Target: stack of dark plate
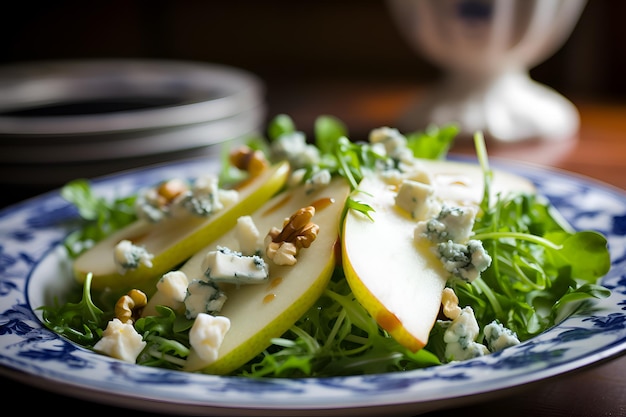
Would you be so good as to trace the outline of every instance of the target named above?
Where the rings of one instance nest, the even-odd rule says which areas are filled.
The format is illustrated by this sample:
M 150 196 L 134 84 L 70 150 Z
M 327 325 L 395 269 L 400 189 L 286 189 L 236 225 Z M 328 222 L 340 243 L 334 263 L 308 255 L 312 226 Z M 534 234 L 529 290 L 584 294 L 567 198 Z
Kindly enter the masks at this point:
M 230 141 L 242 140 L 250 134 L 258 131 L 264 120 L 263 84 L 256 76 L 240 69 L 219 65 L 192 62 L 140 60 L 93 60 L 75 61 L 33 62 L 0 67 L 0 180 L 3 184 L 57 186 L 77 177 L 87 178 L 122 170 L 178 159 L 215 153 L 221 144 Z

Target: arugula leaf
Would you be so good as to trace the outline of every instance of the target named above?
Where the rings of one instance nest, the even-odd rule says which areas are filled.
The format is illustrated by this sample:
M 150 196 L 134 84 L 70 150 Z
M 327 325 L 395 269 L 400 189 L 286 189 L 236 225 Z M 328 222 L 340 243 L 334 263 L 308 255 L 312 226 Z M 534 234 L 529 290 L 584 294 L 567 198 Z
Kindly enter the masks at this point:
M 546 233 L 545 238 L 560 245 L 558 249 L 552 249 L 549 254 L 556 267 L 571 267 L 573 276 L 577 279 L 591 283 L 595 283 L 597 279 L 607 273 L 611 264 L 610 256 L 607 250 L 607 242 L 605 237 L 600 233 L 593 231 L 583 231 L 573 234 L 562 231 Z
M 475 221 L 473 239 L 481 240 L 486 250 L 492 257 L 492 265 L 473 283 L 456 282 L 452 285 L 462 305 L 471 305 L 481 328 L 493 320 L 497 320 L 516 333 L 520 340 L 525 340 L 545 330 L 556 323 L 557 319 L 564 317 L 564 311 L 571 311 L 580 300 L 609 296 L 610 291 L 594 283 L 610 269 L 610 259 L 606 237 L 594 231 L 574 231 L 552 208 L 548 201 L 534 194 L 519 194 L 505 197 L 498 194 L 492 202 L 490 186 L 493 173 L 489 167 L 482 134 L 475 135 L 477 152 L 485 177 L 485 192 L 480 207 L 481 212 Z
M 61 190 L 61 196 L 76 206 L 79 214 L 84 221 L 79 229 L 67 236 L 64 241 L 64 245 L 68 251 L 70 257 L 74 258 L 87 249 L 94 243 L 136 220 L 136 214 L 134 209 L 135 195 L 116 199 L 111 202 L 94 194 L 89 182 L 85 179 L 76 179 L 66 184 Z
M 193 324 L 193 320 L 186 319 L 184 316 L 178 316 L 171 308 L 159 305 L 154 307 L 157 312 L 157 316 L 142 317 L 135 322 L 135 328 L 138 333 L 142 334 L 143 338 L 147 345 L 137 359 L 137 363 L 146 366 L 161 367 L 171 369 L 180 369 L 184 366 L 185 360 L 189 353 L 189 338 L 188 333 Z
M 85 279 L 82 294 L 82 299 L 77 303 L 67 302 L 61 305 L 55 302 L 55 306 L 43 306 L 38 308 L 42 313 L 42 317 L 44 325 L 51 330 L 83 346 L 92 347 L 101 337 L 102 333 L 102 329 L 108 320 L 102 310 L 93 303 L 90 291 L 91 286 L 92 274 L 88 274 Z
M 459 126 L 455 124 L 451 124 L 440 127 L 433 125 L 428 126 L 425 130 L 412 133 L 407 135 L 407 145 L 413 152 L 416 157 L 428 159 L 444 159 L 460 130 Z
M 280 114 L 276 116 L 269 122 L 267 131 L 269 140 L 272 141 L 277 139 L 281 136 L 285 134 L 294 132 L 296 130 L 294 121 L 289 115 L 285 114 Z
M 342 121 L 332 116 L 322 115 L 317 118 L 314 125 L 315 137 L 315 144 L 322 154 L 331 154 L 335 152 L 336 145 L 341 137 L 348 137 L 348 129 Z
M 362 203 L 351 198 L 348 198 L 346 202 L 346 210 L 348 209 L 352 209 L 360 212 L 366 215 L 369 219 L 373 221 L 373 219 L 370 214 L 370 213 L 375 210 L 370 206 L 366 204 Z

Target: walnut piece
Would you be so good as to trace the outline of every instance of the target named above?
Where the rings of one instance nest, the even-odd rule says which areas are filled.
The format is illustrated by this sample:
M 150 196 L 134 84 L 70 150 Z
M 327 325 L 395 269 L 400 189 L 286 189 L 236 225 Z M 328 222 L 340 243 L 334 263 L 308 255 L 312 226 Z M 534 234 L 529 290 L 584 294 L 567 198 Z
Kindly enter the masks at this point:
M 120 297 L 115 306 L 115 317 L 119 319 L 123 324 L 128 322 L 133 323 L 136 319 L 140 317 L 141 309 L 147 305 L 147 296 L 142 291 L 135 289 L 131 289 L 127 294 Z
M 156 190 L 156 196 L 159 207 L 163 207 L 167 206 L 173 202 L 176 198 L 189 190 L 188 186 L 183 180 L 177 179 L 171 179 L 161 183 Z
M 319 226 L 311 221 L 315 213 L 315 209 L 312 205 L 300 209 L 284 222 L 282 231 L 274 226 L 265 238 L 266 254 L 276 265 L 293 265 L 297 262 L 296 258 L 301 248 L 308 248 L 316 238 L 319 231 Z
M 249 147 L 244 145 L 233 150 L 229 156 L 230 162 L 239 169 L 247 171 L 252 177 L 256 176 L 266 169 L 269 164 L 263 152 L 259 150 L 254 150 Z
M 462 309 L 459 306 L 459 300 L 456 294 L 452 288 L 446 287 L 442 293 L 442 306 L 444 315 L 448 318 L 452 320 L 456 319 L 462 313 Z

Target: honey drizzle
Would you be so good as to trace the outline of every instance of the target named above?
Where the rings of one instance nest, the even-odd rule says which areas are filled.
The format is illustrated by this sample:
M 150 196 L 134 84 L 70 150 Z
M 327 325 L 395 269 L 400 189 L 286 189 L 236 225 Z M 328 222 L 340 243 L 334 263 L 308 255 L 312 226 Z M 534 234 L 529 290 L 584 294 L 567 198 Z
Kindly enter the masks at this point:
M 268 294 L 263 298 L 263 303 L 266 304 L 272 301 L 276 298 L 276 294 L 272 293 Z
M 335 199 L 327 197 L 316 200 L 313 203 L 309 205 L 313 207 L 314 207 L 316 211 L 319 211 L 329 206 L 335 202 Z
M 275 288 L 282 283 L 283 279 L 282 277 L 276 277 L 271 280 L 268 284 L 268 292 Z M 263 299 L 263 303 L 266 304 L 272 301 L 278 296 L 274 293 L 268 293 Z
M 276 287 L 281 283 L 282 283 L 283 279 L 282 277 L 278 277 L 274 278 L 270 281 L 268 286 L 269 286 L 268 290 L 270 290 Z

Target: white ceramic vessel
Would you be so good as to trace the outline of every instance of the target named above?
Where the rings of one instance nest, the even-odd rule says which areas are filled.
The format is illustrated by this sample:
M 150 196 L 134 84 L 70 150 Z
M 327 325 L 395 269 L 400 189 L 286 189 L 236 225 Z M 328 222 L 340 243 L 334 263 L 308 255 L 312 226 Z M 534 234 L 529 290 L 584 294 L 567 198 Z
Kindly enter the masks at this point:
M 579 124 L 579 116 L 575 106 L 558 92 L 531 79 L 528 71 L 558 50 L 569 37 L 585 6 L 587 0 L 388 0 L 388 5 L 394 20 L 405 37 L 417 51 L 444 71 L 444 78 L 409 109 L 399 122 L 399 126 L 406 129 L 422 128 L 430 124 L 458 123 L 463 133 L 469 136 L 479 129 L 488 137 L 503 142 L 516 142 L 529 139 L 562 140 L 575 137 Z

